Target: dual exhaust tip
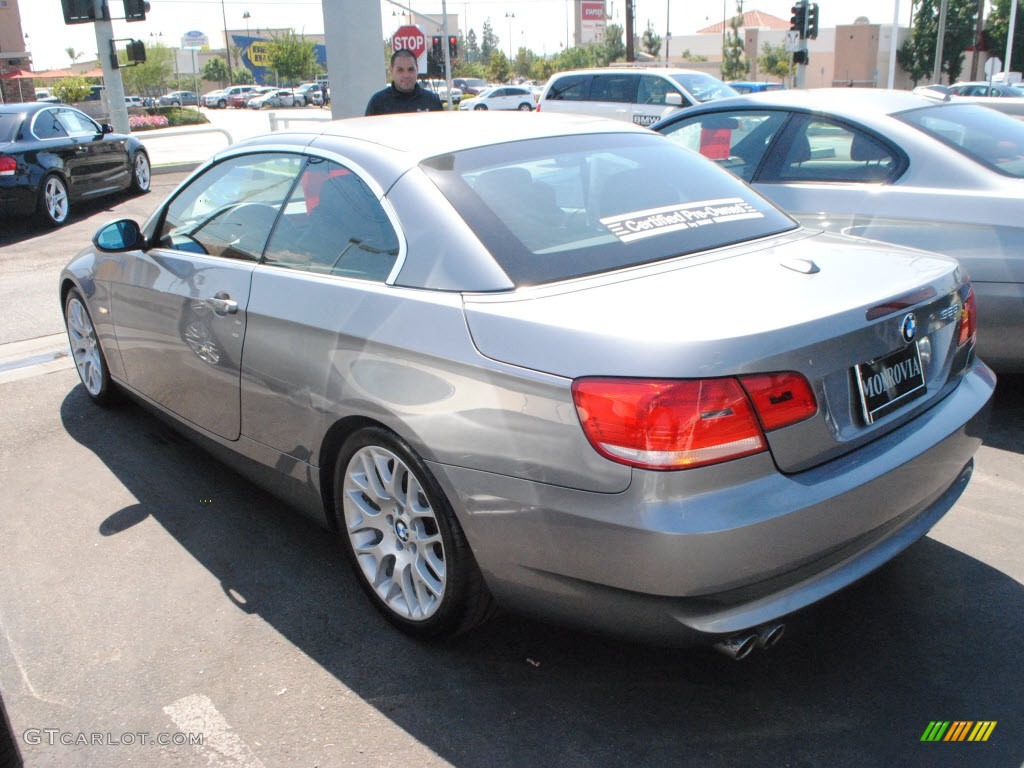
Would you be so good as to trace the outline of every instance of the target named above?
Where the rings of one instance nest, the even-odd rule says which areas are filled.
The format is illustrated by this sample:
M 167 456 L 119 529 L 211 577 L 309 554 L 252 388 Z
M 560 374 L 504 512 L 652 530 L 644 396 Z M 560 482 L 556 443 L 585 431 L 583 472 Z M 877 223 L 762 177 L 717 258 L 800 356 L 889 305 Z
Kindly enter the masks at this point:
M 784 634 L 785 625 L 781 623 L 773 623 L 717 641 L 714 645 L 715 649 L 735 660 L 743 660 L 758 648 L 766 650 L 777 644 Z

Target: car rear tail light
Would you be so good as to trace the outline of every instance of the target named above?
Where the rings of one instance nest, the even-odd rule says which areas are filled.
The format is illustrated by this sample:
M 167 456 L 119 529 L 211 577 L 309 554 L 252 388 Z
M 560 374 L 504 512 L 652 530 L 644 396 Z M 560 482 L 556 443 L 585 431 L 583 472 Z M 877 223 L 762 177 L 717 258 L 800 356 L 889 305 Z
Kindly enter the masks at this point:
M 13 176 L 16 170 L 17 164 L 14 158 L 5 156 L 0 156 L 0 176 Z
M 962 308 L 960 315 L 958 330 L 958 347 L 970 342 L 971 343 L 975 342 L 977 321 L 975 295 L 972 286 L 968 283 L 966 286 L 961 288 Z M 966 296 L 963 295 L 966 290 Z
M 817 413 L 816 399 L 808 381 L 802 375 L 792 372 L 745 376 L 739 378 L 751 399 L 765 431 L 772 431 L 810 418 Z
M 587 438 L 600 454 L 618 463 L 654 470 L 686 469 L 718 463 L 766 451 L 767 444 L 752 406 L 739 382 L 732 378 L 696 380 L 581 378 L 573 382 L 572 391 L 578 415 Z

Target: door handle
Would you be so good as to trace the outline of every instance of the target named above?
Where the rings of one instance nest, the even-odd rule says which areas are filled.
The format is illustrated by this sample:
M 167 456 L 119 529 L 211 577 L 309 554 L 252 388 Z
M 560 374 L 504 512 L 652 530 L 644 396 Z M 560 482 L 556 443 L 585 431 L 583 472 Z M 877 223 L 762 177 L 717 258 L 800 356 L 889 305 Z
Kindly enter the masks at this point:
M 236 301 L 232 300 L 228 294 L 224 292 L 219 292 L 213 297 L 205 300 L 206 304 L 218 315 L 236 314 L 238 310 L 238 305 Z

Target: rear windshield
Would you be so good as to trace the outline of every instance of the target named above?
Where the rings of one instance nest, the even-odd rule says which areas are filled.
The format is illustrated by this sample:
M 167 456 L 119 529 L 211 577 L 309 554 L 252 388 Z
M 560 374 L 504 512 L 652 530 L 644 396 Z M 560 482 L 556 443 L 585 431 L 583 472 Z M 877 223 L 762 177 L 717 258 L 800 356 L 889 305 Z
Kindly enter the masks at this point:
M 740 95 L 737 91 L 725 83 L 710 75 L 694 72 L 696 73 L 675 74 L 670 77 L 684 87 L 682 88 L 700 102 L 706 102 L 716 99 Z
M 19 113 L 15 114 L 8 113 L 4 114 L 0 114 L 0 142 L 5 143 L 13 141 L 15 137 L 23 119 L 23 115 Z
M 957 151 L 983 165 L 1006 175 L 1018 178 L 1024 177 L 1024 122 L 989 108 L 970 104 L 946 105 L 942 104 L 900 113 L 895 117 L 948 145 Z
M 539 139 L 469 150 L 428 160 L 422 166 L 517 286 L 540 284 L 672 258 L 781 232 L 796 227 L 793 221 L 735 177 L 699 155 L 682 148 L 656 134 L 602 134 Z

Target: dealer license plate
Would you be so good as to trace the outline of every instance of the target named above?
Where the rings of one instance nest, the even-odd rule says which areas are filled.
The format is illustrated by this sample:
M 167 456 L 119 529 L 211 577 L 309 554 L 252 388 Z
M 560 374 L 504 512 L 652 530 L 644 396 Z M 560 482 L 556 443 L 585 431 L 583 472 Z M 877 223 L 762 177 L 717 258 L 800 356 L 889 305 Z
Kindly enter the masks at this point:
M 856 365 L 855 371 L 864 418 L 869 425 L 924 394 L 926 390 L 918 345 L 914 343 L 876 360 Z

